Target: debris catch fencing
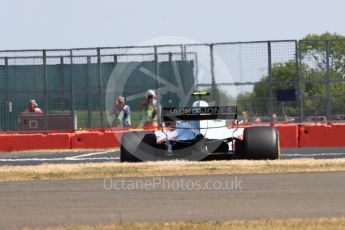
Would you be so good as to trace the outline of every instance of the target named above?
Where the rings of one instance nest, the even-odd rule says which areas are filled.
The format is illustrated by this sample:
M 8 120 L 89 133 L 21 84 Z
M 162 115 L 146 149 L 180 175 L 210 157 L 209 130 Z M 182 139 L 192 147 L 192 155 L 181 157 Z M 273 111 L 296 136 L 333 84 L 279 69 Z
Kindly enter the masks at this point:
M 14 50 L 0 51 L 0 81 L 1 85 L 0 102 L 0 131 L 14 131 L 23 129 L 19 116 L 26 108 L 30 99 L 35 99 L 42 110 L 42 130 L 51 130 L 50 117 L 55 113 L 64 113 L 70 116 L 71 130 L 82 128 L 110 128 L 112 118 L 109 113 L 116 101 L 117 96 L 124 96 L 132 111 L 131 116 L 133 126 L 137 127 L 142 124 L 142 112 L 139 105 L 148 89 L 156 89 L 157 99 L 162 107 L 179 107 L 190 106 L 193 99 L 190 93 L 196 90 L 208 90 L 212 95 L 205 99 L 212 105 L 237 105 L 240 117 L 253 121 L 257 119 L 268 121 L 272 120 L 297 122 L 314 121 L 345 120 L 345 40 L 288 40 L 284 41 L 273 41 L 197 44 L 94 48 L 49 50 Z

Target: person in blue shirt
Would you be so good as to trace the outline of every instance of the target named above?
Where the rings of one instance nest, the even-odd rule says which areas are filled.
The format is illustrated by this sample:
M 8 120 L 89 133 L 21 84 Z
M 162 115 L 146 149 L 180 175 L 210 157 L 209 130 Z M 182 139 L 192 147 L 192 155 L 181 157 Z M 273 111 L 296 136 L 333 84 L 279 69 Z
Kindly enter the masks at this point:
M 117 99 L 116 103 L 110 112 L 110 116 L 113 118 L 112 125 L 114 127 L 130 127 L 131 125 L 130 112 L 131 114 L 130 108 L 129 106 L 125 104 L 125 100 L 124 97 L 120 96 Z

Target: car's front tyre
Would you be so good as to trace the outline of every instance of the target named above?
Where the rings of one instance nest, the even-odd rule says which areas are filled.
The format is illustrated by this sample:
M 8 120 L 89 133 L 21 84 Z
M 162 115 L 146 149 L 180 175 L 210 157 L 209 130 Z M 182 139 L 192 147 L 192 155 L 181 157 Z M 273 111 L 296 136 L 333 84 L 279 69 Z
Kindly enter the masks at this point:
M 266 160 L 267 159 L 272 160 L 279 159 L 280 157 L 279 138 L 279 134 L 276 128 L 267 126 L 261 126 L 263 127 L 257 126 L 259 127 L 252 127 L 244 129 L 243 142 L 241 147 L 243 152 L 242 156 L 246 159 Z

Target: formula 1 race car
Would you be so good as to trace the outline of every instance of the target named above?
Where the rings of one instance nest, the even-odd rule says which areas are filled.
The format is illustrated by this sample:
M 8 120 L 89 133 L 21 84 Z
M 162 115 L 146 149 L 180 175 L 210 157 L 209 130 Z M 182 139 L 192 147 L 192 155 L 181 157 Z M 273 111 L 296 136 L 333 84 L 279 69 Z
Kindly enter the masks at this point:
M 280 155 L 279 140 L 279 135 L 276 128 L 268 126 L 256 126 L 245 128 L 239 128 L 237 124 L 233 125 L 230 129 L 226 124 L 226 120 L 230 119 L 237 120 L 237 106 L 210 107 L 207 102 L 200 99 L 195 101 L 191 107 L 187 108 L 163 108 L 162 113 L 162 121 L 166 124 L 170 124 L 169 128 L 165 127 L 158 131 L 150 132 L 144 131 L 124 133 L 121 139 L 120 162 L 127 162 L 152 161 L 163 160 L 180 159 L 197 161 L 215 157 L 218 159 L 226 158 L 243 159 L 279 159 Z M 200 92 L 195 92 L 194 95 L 200 94 Z

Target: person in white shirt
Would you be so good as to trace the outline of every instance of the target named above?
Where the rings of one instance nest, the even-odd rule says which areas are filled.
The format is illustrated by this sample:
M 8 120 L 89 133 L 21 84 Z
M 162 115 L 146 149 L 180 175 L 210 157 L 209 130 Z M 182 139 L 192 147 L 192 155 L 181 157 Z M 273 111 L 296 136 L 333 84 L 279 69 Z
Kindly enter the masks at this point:
M 25 111 L 25 112 L 38 113 L 43 113 L 42 109 L 39 108 L 37 102 L 36 104 L 36 100 L 35 99 L 31 99 L 28 104 L 28 106 L 26 110 Z
M 130 107 L 127 105 L 125 105 L 125 101 L 124 97 L 120 96 L 117 99 L 116 103 L 110 112 L 110 116 L 113 118 L 112 125 L 114 127 L 130 127 L 131 125 L 130 112 L 131 114 Z

